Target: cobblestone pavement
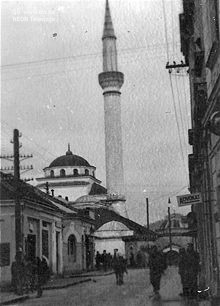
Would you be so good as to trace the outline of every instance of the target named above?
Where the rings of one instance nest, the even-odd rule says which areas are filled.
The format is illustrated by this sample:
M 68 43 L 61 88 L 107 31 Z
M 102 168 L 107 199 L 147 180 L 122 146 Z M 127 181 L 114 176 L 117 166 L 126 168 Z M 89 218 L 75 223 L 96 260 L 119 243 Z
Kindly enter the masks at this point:
M 149 281 L 149 270 L 129 270 L 129 274 L 125 276 L 125 284 L 121 286 L 116 286 L 115 281 L 115 276 L 112 275 L 96 277 L 92 278 L 92 282 L 83 283 L 75 286 L 57 290 L 47 290 L 43 292 L 43 296 L 39 299 L 31 298 L 19 304 L 22 305 L 52 305 L 93 306 L 137 306 L 205 306 L 209 306 L 208 302 L 199 303 L 195 301 L 190 301 L 188 302 L 183 300 L 179 297 L 179 293 L 181 290 L 180 280 L 176 268 L 171 267 L 167 269 L 166 273 L 162 277 L 160 293 L 162 297 L 158 300 L 149 297 L 152 292 L 152 288 Z

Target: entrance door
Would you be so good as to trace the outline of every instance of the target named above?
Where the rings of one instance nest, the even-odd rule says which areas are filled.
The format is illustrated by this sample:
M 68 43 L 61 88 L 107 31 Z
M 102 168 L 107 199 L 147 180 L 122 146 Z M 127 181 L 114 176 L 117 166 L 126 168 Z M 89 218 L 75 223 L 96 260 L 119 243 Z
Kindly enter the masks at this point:
M 30 258 L 35 258 L 36 256 L 36 235 L 30 234 L 28 234 L 27 237 L 27 256 Z

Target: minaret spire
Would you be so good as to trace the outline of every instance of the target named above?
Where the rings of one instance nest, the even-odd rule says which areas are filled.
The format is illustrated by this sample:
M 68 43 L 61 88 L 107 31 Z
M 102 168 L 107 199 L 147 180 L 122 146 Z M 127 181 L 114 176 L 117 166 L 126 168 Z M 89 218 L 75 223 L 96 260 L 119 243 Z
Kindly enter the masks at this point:
M 103 45 L 103 72 L 99 74 L 99 83 L 103 90 L 104 100 L 105 130 L 105 146 L 106 168 L 106 181 L 108 197 L 112 195 L 116 196 L 117 201 L 114 201 L 114 208 L 122 215 L 126 216 L 125 200 L 124 196 L 125 192 L 124 187 L 123 160 L 122 139 L 121 120 L 120 89 L 122 86 L 124 81 L 124 77 L 123 73 L 118 71 L 117 59 L 116 38 L 111 17 L 108 0 L 106 0 L 104 28 L 102 39 Z
M 106 0 L 105 16 L 104 23 L 104 27 L 102 39 L 103 43 L 103 70 L 104 72 L 109 71 L 116 71 L 118 70 L 117 63 L 117 55 L 116 42 L 116 38 L 111 17 L 110 9 L 108 0 Z
M 106 0 L 105 16 L 104 25 L 103 35 L 102 39 L 107 38 L 113 38 L 117 39 L 116 38 L 114 31 L 113 25 L 111 17 L 110 9 L 108 0 Z

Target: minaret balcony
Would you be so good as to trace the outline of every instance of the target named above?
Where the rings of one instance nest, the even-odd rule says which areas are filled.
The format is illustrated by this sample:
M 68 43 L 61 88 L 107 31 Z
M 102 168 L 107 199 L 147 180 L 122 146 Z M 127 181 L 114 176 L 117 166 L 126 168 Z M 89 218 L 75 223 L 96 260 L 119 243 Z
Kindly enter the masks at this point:
M 99 83 L 102 88 L 102 89 L 111 88 L 115 88 L 120 89 L 124 82 L 124 75 L 122 72 L 114 71 L 106 71 L 108 72 L 103 72 L 99 74 Z

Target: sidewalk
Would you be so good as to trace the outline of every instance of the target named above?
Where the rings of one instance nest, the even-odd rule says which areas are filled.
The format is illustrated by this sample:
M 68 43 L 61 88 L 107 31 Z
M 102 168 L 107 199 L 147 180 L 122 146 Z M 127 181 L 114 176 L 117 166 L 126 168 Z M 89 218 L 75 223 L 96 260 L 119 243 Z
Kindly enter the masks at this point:
M 50 290 L 61 289 L 76 285 L 82 283 L 92 281 L 91 277 L 96 277 L 109 275 L 113 273 L 113 271 L 109 271 L 105 272 L 101 271 L 91 271 L 89 272 L 80 273 L 78 274 L 68 275 L 62 278 L 51 278 L 49 282 L 44 286 L 43 285 L 43 290 Z M 36 296 L 36 292 L 32 294 L 25 294 L 21 296 L 17 295 L 12 292 L 7 291 L 5 292 L 0 292 L 0 305 L 8 305 L 18 303 L 20 303 L 30 297 Z

